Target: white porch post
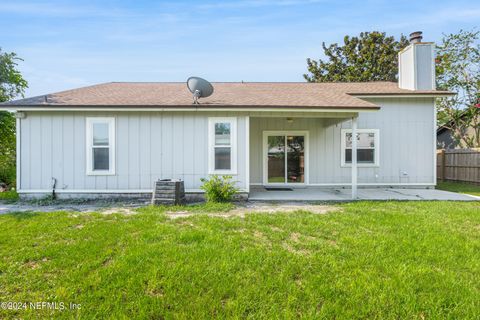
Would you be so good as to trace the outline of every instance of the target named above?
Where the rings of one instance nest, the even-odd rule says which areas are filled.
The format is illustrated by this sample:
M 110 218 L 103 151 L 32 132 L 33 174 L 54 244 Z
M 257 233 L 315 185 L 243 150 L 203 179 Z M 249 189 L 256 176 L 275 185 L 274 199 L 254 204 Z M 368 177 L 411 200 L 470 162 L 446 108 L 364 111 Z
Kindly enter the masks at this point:
M 355 116 L 356 117 L 352 117 L 352 151 L 351 172 L 351 186 L 352 198 L 353 200 L 357 199 L 357 117 Z

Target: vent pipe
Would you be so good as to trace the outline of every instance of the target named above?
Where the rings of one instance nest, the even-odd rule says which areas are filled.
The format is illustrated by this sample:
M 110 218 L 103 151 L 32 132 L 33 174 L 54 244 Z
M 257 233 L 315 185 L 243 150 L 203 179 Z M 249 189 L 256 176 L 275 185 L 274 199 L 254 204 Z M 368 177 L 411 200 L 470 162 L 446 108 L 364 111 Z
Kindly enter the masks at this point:
M 417 43 L 421 42 L 423 37 L 422 35 L 422 31 L 415 31 L 417 32 L 413 32 L 409 35 L 410 39 L 410 43 Z

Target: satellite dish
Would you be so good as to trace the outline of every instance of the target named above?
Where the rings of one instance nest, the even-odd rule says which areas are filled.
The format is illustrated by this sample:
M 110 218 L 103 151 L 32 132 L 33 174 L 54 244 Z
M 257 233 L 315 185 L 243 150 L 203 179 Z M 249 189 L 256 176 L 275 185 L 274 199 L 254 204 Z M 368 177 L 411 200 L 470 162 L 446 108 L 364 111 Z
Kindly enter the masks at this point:
M 206 80 L 199 77 L 191 77 L 187 79 L 187 86 L 189 90 L 193 95 L 193 104 L 199 104 L 198 99 L 203 97 L 207 97 L 211 95 L 213 93 L 214 89 L 211 83 Z

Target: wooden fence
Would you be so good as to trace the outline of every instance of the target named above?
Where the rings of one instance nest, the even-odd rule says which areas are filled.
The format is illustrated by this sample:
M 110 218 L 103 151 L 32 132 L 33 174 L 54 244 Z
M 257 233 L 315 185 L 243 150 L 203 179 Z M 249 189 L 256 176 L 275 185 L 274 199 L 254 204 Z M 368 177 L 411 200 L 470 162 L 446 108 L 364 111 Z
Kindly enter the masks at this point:
M 437 179 L 445 181 L 453 181 L 466 182 L 480 184 L 480 148 L 474 149 L 461 149 L 441 150 L 437 150 Z

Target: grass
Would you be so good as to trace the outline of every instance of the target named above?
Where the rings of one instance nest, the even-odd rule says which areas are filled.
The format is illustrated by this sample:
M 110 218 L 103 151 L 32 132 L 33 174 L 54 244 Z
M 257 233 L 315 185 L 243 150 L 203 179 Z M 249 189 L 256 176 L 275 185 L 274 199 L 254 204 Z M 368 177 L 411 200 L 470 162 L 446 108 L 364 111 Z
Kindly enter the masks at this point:
M 0 216 L 0 301 L 43 301 L 81 304 L 81 310 L 0 310 L 0 318 L 67 318 L 160 319 L 184 318 L 199 319 L 222 318 L 300 318 L 351 319 L 360 318 L 393 319 L 471 319 L 480 317 L 480 216 L 477 203 L 443 202 L 358 202 L 340 205 L 341 210 L 322 215 L 303 212 L 268 214 L 249 214 L 244 217 L 220 218 L 202 214 L 171 220 L 164 213 L 165 207 L 144 207 L 135 215 L 60 212 L 11 214 Z M 202 213 L 231 210 L 227 205 L 174 208 Z
M 8 191 L 4 192 L 0 192 L 0 201 L 4 201 L 11 202 L 18 200 L 18 193 L 15 191 Z
M 480 196 L 480 186 L 478 185 L 471 184 L 458 182 L 449 182 L 445 181 L 443 182 L 438 182 L 436 188 L 442 190 L 460 193 L 468 194 L 478 196 Z

